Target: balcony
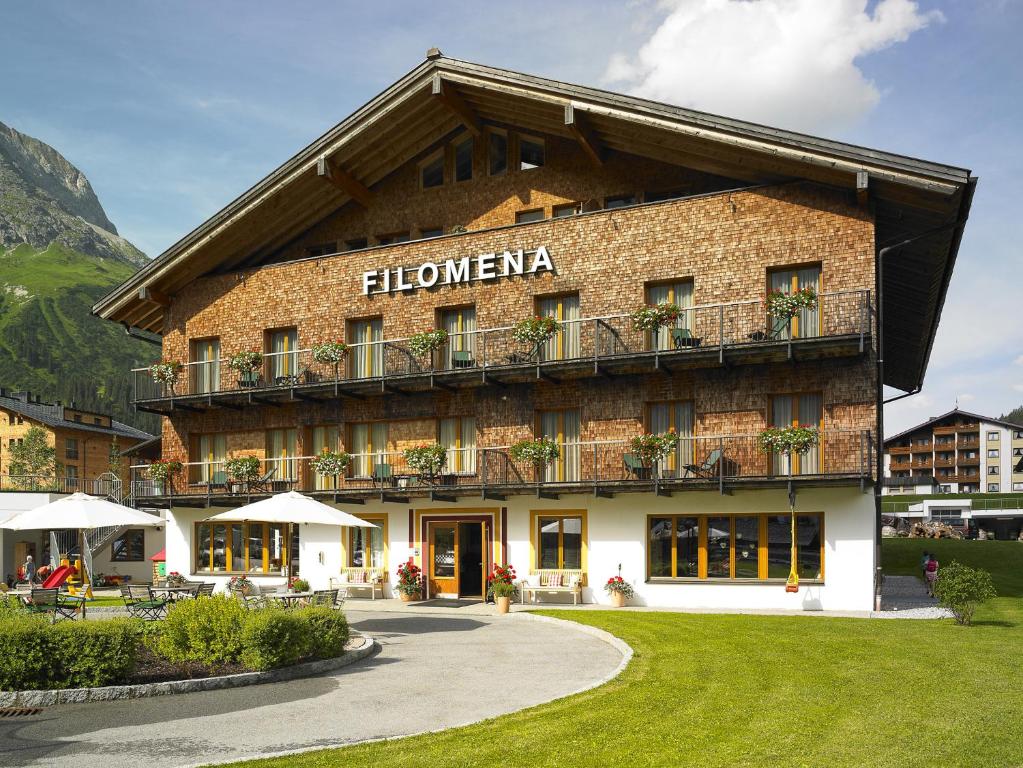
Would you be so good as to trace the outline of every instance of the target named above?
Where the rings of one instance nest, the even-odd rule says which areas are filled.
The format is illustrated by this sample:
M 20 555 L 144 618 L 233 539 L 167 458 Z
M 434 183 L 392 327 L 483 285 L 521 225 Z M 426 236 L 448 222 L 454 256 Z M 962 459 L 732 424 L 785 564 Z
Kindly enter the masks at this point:
M 915 459 L 911 461 L 909 465 L 911 469 L 931 469 L 933 465 L 932 459 L 928 458 L 926 459 Z
M 823 432 L 820 445 L 808 455 L 791 462 L 787 457 L 762 452 L 756 435 L 683 437 L 676 452 L 655 466 L 635 466 L 627 441 L 567 443 L 561 446 L 561 457 L 549 466 L 539 468 L 513 459 L 507 446 L 449 450 L 451 468 L 429 477 L 411 470 L 400 451 L 354 455 L 348 476 L 323 477 L 311 472 L 310 457 L 262 460 L 263 483 L 239 483 L 228 480 L 223 463 L 197 462 L 184 465 L 185 478 L 178 478 L 170 487 L 149 478 L 147 465 L 133 466 L 129 501 L 134 504 L 159 502 L 176 506 L 234 506 L 292 488 L 311 495 L 358 504 L 369 498 L 406 504 L 412 496 L 452 502 L 460 498 L 502 499 L 511 494 L 532 494 L 544 498 L 557 498 L 560 494 L 587 493 L 606 497 L 623 492 L 654 492 L 662 496 L 685 490 L 719 490 L 789 487 L 789 483 L 809 486 L 865 484 L 872 482 L 873 437 L 869 431 L 833 430 Z
M 814 335 L 792 337 L 789 326 L 771 322 L 759 300 L 688 308 L 678 328 L 663 329 L 656 334 L 635 330 L 629 314 L 601 316 L 563 322 L 560 332 L 548 343 L 531 347 L 514 340 L 511 326 L 483 329 L 453 335 L 446 346 L 430 358 L 413 355 L 406 339 L 390 339 L 350 345 L 346 361 L 339 366 L 315 362 L 309 349 L 264 355 L 262 370 L 243 376 L 228 368 L 226 359 L 187 363 L 174 386 L 154 382 L 148 368 L 133 369 L 134 403 L 141 410 L 165 414 L 175 409 L 200 411 L 210 407 L 365 396 L 529 382 L 543 379 L 556 382 L 589 377 L 602 377 L 750 364 L 860 356 L 868 349 L 873 310 L 869 290 L 820 295 L 819 326 Z
M 949 468 L 955 466 L 955 458 L 936 458 L 933 463 L 934 467 L 942 467 Z
M 980 463 L 980 456 L 972 456 L 974 457 L 959 456 L 957 460 L 957 465 L 960 467 L 974 466 L 979 467 Z
M 889 454 L 893 456 L 908 456 L 912 451 L 911 446 L 892 446 L 886 449 Z
M 94 478 L 90 478 L 44 475 L 20 475 L 0 474 L 0 492 L 21 492 L 67 494 L 78 492 L 84 492 L 92 495 L 117 497 L 119 502 L 121 480 L 111 473 L 106 473 Z
M 963 449 L 964 448 L 979 448 L 980 443 L 978 438 L 961 438 L 957 444 L 957 448 Z

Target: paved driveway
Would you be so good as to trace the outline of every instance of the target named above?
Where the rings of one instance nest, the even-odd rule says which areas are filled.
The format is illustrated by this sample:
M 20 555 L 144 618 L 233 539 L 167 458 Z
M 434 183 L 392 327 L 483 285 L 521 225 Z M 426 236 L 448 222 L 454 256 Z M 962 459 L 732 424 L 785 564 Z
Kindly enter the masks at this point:
M 380 654 L 321 677 L 251 687 L 123 701 L 52 707 L 33 717 L 0 720 L 0 766 L 56 766 L 85 765 L 97 768 L 156 768 L 224 761 L 450 727 L 548 701 L 605 678 L 620 664 L 622 654 L 604 641 L 561 625 L 512 616 L 457 615 L 457 609 L 449 609 L 454 615 L 348 612 L 354 627 L 382 643 Z M 492 695 L 499 682 L 501 696 Z

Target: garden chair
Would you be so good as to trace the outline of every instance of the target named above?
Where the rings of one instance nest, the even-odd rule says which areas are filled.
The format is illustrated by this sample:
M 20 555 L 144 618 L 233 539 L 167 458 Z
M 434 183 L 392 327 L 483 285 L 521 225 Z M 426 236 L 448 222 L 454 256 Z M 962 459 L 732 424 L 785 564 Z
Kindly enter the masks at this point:
M 692 348 L 699 347 L 702 343 L 702 338 L 694 337 L 689 328 L 672 328 L 670 331 L 672 342 L 676 350 L 684 348 Z
M 685 474 L 705 479 L 717 479 L 721 473 L 727 476 L 736 476 L 739 472 L 739 465 L 733 460 L 725 456 L 722 449 L 714 449 L 708 455 L 704 462 L 700 465 L 688 464 L 684 466 Z
M 623 455 L 623 462 L 627 473 L 637 480 L 646 480 L 650 479 L 651 472 L 651 468 L 644 465 L 641 461 L 635 454 L 628 453 Z
M 258 387 L 261 381 L 261 376 L 259 372 L 255 371 L 243 372 L 239 374 L 238 385 L 239 388 L 254 388 Z
M 372 477 L 374 484 L 379 484 L 381 487 L 393 485 L 395 480 L 391 465 L 387 463 L 374 464 Z
M 195 597 L 208 597 L 213 595 L 216 585 L 214 582 L 200 582 Z
M 150 587 L 145 585 L 123 585 L 121 589 L 122 600 L 132 616 L 150 621 L 161 619 L 165 616 L 169 600 L 154 597 Z
M 749 334 L 749 338 L 754 341 L 771 341 L 780 340 L 790 327 L 791 319 L 786 317 L 769 319 L 770 326 L 767 332 L 759 330 Z
M 207 491 L 211 493 L 218 490 L 225 492 L 227 491 L 227 473 L 223 470 L 212 472 L 209 482 L 207 484 Z
M 271 493 L 271 485 L 272 479 L 276 473 L 277 467 L 273 466 L 262 476 L 252 482 L 248 489 L 250 493 L 260 492 Z
M 312 606 L 317 606 L 334 607 L 337 601 L 339 589 L 330 589 L 326 590 L 315 590 L 308 604 Z
M 62 619 L 75 619 L 86 598 L 73 597 L 61 594 L 58 588 L 32 588 L 28 599 L 24 601 L 24 608 L 28 613 L 36 615 L 49 614 L 52 624 Z
M 467 350 L 451 351 L 451 360 L 452 368 L 460 369 L 463 368 L 470 368 L 474 366 L 474 363 L 471 352 Z

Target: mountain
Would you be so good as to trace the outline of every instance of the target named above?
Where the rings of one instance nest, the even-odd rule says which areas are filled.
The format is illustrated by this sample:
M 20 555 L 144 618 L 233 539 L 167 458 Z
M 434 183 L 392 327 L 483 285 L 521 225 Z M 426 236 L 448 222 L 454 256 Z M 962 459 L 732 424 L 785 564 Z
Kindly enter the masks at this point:
M 134 413 L 130 407 L 131 385 L 129 369 L 148 364 L 160 356 L 157 347 L 127 336 L 122 328 L 91 315 L 92 304 L 147 261 L 147 256 L 116 232 L 85 175 L 51 146 L 0 123 L 0 385 L 9 389 L 27 389 L 49 400 L 73 401 L 81 407 L 110 413 L 117 419 L 149 431 L 158 430 L 158 420 L 151 415 Z

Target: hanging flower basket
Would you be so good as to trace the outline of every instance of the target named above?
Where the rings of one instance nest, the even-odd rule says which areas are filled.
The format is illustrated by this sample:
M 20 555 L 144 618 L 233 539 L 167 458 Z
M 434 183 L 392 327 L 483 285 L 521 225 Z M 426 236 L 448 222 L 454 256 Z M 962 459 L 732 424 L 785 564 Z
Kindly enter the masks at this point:
M 335 452 L 325 449 L 316 457 L 311 460 L 310 464 L 315 472 L 321 476 L 339 476 L 344 474 L 351 462 L 352 456 L 345 452 Z
M 547 343 L 560 329 L 560 325 L 555 318 L 547 316 L 534 316 L 520 321 L 513 327 L 512 336 L 516 342 L 533 346 L 537 346 Z
M 150 366 L 149 370 L 152 380 L 157 383 L 167 386 L 172 394 L 174 393 L 174 388 L 179 378 L 183 365 L 177 361 L 162 361 Z
M 148 469 L 150 478 L 161 483 L 165 483 L 175 475 L 181 471 L 182 465 L 180 462 L 171 460 L 158 460 L 149 465 Z
M 447 451 L 442 445 L 436 443 L 420 445 L 403 450 L 403 456 L 409 468 L 421 475 L 433 476 L 439 473 L 446 464 L 447 456 Z
M 260 461 L 257 457 L 252 456 L 229 458 L 224 465 L 227 473 L 232 480 L 241 483 L 251 482 L 259 478 L 261 466 Z
M 318 363 L 337 365 L 344 361 L 349 351 L 349 346 L 345 343 L 341 341 L 331 341 L 313 346 L 311 351 L 313 359 Z
M 448 340 L 448 333 L 442 329 L 430 329 L 430 330 L 414 334 L 409 338 L 407 343 L 409 351 L 414 355 L 422 357 L 431 354 L 442 347 Z
M 761 449 L 765 452 L 787 455 L 796 454 L 805 454 L 813 447 L 819 443 L 820 432 L 817 427 L 810 425 L 800 425 L 802 426 L 776 427 L 767 428 L 761 431 L 758 438 Z
M 532 440 L 521 440 L 510 447 L 510 454 L 514 460 L 527 462 L 533 465 L 539 473 L 546 466 L 560 457 L 560 449 L 558 445 L 552 438 L 542 437 Z
M 644 466 L 649 466 L 661 461 L 675 449 L 679 441 L 679 436 L 672 431 L 659 434 L 645 434 L 633 437 L 630 441 L 630 447 L 632 452 Z
M 673 326 L 678 320 L 684 311 L 682 307 L 675 303 L 664 302 L 656 305 L 649 305 L 636 310 L 631 315 L 633 325 L 636 330 L 652 332 L 664 327 Z
M 811 286 L 791 293 L 785 293 L 779 290 L 771 291 L 764 302 L 768 314 L 777 318 L 792 318 L 803 310 L 815 310 L 818 305 L 818 297 L 816 292 Z

